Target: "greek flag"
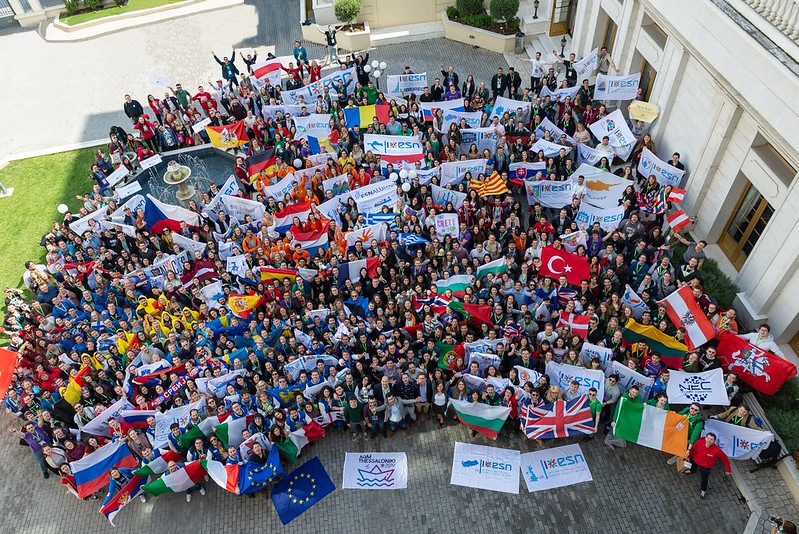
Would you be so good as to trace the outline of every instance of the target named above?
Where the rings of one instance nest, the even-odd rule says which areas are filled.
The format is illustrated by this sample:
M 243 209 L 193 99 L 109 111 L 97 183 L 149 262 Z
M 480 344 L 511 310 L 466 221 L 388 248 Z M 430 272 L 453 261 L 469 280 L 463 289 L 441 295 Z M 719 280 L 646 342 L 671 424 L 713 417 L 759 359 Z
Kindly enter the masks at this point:
M 429 242 L 428 240 L 415 233 L 400 233 L 400 241 L 403 242 L 406 247 L 409 246 L 421 245 Z
M 380 223 L 388 223 L 390 229 L 395 231 L 399 230 L 396 225 L 395 218 L 396 214 L 392 212 L 387 213 L 380 212 L 376 213 L 366 213 L 364 214 L 366 225 L 372 225 Z

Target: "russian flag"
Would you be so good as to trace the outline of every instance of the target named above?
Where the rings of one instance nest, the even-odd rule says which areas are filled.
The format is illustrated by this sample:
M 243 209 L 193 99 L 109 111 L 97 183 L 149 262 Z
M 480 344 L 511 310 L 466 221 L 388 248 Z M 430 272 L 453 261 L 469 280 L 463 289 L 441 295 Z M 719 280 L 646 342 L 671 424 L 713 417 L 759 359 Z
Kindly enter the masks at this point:
M 339 286 L 344 286 L 346 280 L 348 279 L 354 282 L 358 281 L 361 276 L 361 269 L 367 269 L 367 276 L 372 277 L 376 276 L 376 270 L 380 262 L 379 258 L 368 258 L 345 263 L 339 264 L 339 269 L 338 282 Z
M 107 485 L 109 478 L 109 470 L 113 467 L 133 468 L 137 466 L 136 460 L 131 453 L 124 441 L 117 441 L 108 443 L 97 450 L 70 464 L 75 480 L 79 497 L 82 499 L 94 493 Z
M 324 224 L 322 228 L 316 231 L 306 232 L 293 232 L 295 243 L 299 243 L 304 250 L 308 252 L 310 256 L 314 256 L 320 248 L 327 250 L 329 242 L 329 221 Z
M 112 526 L 115 526 L 113 521 L 117 513 L 125 506 L 141 493 L 143 485 L 148 482 L 148 477 L 135 475 L 113 496 L 106 499 L 100 511 L 106 516 Z
M 128 428 L 136 428 L 143 429 L 147 428 L 147 417 L 155 417 L 157 410 L 147 410 L 133 409 L 131 410 L 122 410 L 119 414 L 118 418 L 123 431 L 127 432 Z
M 144 219 L 151 233 L 161 233 L 163 228 L 167 227 L 176 232 L 180 230 L 180 221 L 184 221 L 190 226 L 199 227 L 199 215 L 185 208 L 164 203 L 148 194 L 145 200 L 145 210 Z
M 303 222 L 307 220 L 308 216 L 311 212 L 310 205 L 310 201 L 306 201 L 306 202 L 290 205 L 280 212 L 275 213 L 275 229 L 278 233 L 283 234 L 291 228 L 294 218 L 297 217 Z
M 345 108 L 344 113 L 347 127 L 350 129 L 357 125 L 364 128 L 371 124 L 374 118 L 377 117 L 379 123 L 386 124 L 389 122 L 389 114 L 390 106 L 386 104 L 380 105 L 373 105 Z

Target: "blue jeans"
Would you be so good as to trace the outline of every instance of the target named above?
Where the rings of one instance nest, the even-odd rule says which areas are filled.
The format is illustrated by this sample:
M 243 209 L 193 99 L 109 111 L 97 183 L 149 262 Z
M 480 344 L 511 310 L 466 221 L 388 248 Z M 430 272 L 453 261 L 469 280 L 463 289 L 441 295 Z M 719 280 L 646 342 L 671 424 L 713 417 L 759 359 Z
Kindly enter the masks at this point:
M 47 465 L 45 463 L 43 453 L 41 449 L 37 451 L 31 450 L 32 454 L 42 473 L 48 473 Z
M 386 436 L 385 425 L 384 421 L 379 420 L 377 421 L 373 421 L 370 431 L 371 437 L 375 437 L 379 434 L 381 434 L 385 437 Z
M 391 432 L 396 432 L 398 428 L 402 428 L 403 430 L 407 429 L 408 425 L 407 421 L 403 418 L 400 422 L 389 421 L 389 425 Z

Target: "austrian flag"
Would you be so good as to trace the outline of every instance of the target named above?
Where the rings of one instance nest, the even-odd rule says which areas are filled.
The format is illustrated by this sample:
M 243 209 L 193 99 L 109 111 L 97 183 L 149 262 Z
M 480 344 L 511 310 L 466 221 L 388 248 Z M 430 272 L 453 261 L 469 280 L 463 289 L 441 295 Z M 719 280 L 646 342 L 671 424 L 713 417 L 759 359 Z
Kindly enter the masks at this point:
M 714 328 L 697 303 L 690 286 L 684 286 L 657 303 L 665 305 L 667 314 L 675 326 L 685 328 L 685 340 L 689 350 L 694 350 L 715 337 L 716 333 Z
M 679 232 L 691 223 L 690 219 L 682 209 L 673 213 L 667 217 L 668 223 L 675 233 Z

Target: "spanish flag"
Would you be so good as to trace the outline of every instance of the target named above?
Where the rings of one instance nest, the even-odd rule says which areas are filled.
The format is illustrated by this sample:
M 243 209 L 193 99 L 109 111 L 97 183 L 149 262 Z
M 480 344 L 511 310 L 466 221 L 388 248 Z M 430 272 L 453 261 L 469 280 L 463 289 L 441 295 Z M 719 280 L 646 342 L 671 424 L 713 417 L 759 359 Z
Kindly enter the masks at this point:
M 484 197 L 504 194 L 509 192 L 505 181 L 501 178 L 497 172 L 493 172 L 491 176 L 485 180 L 480 180 L 472 179 L 470 182 L 471 189 L 476 190 L 480 197 Z
M 260 268 L 260 276 L 262 282 L 266 281 L 277 280 L 281 281 L 287 278 L 293 283 L 296 281 L 297 271 L 290 269 L 282 269 L 267 267 Z
M 206 131 L 213 146 L 219 148 L 226 149 L 235 148 L 249 142 L 244 122 L 243 120 L 229 125 L 219 126 L 207 126 Z
M 669 367 L 677 369 L 681 368 L 688 347 L 684 344 L 653 326 L 642 325 L 633 319 L 629 319 L 622 329 L 623 336 L 623 340 L 629 343 L 645 342 L 649 349 L 660 354 L 665 364 Z
M 276 171 L 274 149 L 270 149 L 260 153 L 246 158 L 245 161 L 247 172 L 251 182 L 257 177 L 262 170 L 266 171 L 267 175 L 273 175 Z
M 372 105 L 347 108 L 344 109 L 345 118 L 347 127 L 351 129 L 353 126 L 357 125 L 364 128 L 371 124 L 375 116 L 380 124 L 388 124 L 390 106 L 386 104 L 381 105 Z
M 228 299 L 228 305 L 234 315 L 243 319 L 247 319 L 254 308 L 261 304 L 264 296 L 254 295 L 231 294 Z

